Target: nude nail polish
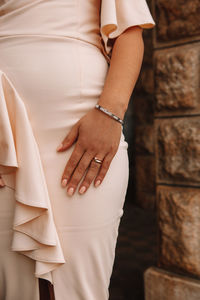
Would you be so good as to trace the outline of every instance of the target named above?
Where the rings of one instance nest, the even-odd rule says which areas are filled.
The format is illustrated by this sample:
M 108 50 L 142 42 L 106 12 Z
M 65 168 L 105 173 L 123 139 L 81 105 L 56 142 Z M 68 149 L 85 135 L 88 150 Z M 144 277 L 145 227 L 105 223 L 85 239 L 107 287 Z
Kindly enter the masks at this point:
M 72 187 L 68 189 L 67 194 L 70 196 L 72 196 L 74 192 L 74 188 Z
M 58 151 L 62 149 L 63 148 L 63 144 L 61 144 L 55 149 Z
M 82 194 L 86 191 L 86 187 L 84 186 L 83 185 L 79 191 L 80 194 Z
M 98 187 L 101 183 L 100 179 L 99 181 L 98 179 L 95 183 L 95 187 Z
M 66 187 L 67 183 L 67 179 L 63 179 L 61 185 L 63 186 L 61 187 Z

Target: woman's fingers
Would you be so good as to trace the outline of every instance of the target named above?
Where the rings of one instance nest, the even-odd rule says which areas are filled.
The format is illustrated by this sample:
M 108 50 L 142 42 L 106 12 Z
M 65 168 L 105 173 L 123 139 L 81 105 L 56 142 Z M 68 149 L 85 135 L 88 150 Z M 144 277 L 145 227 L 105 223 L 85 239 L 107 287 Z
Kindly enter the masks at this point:
M 85 177 L 84 178 L 79 188 L 79 192 L 80 194 L 84 194 L 87 190 L 94 180 L 94 184 L 97 188 L 102 182 L 109 168 L 111 162 L 114 156 L 115 155 L 110 153 L 106 156 L 101 154 L 95 155 L 95 157 L 102 161 L 102 163 L 95 162 L 94 158 L 94 155 L 90 155 L 87 151 L 83 156 L 79 162 L 77 167 L 68 183 L 68 187 L 67 189 L 68 195 L 72 196 L 76 190 L 77 187 L 83 177 Z
M 92 153 L 86 152 L 85 152 L 78 164 L 68 184 L 67 191 L 67 193 L 71 196 L 73 195 L 78 185 L 84 176 L 87 171 L 88 168 L 88 166 L 90 171 L 91 162 L 94 156 Z M 82 194 L 86 191 L 87 187 L 82 185 L 81 194 Z M 98 170 L 97 168 L 96 173 Z M 80 193 L 80 188 L 79 191 Z
M 106 155 L 102 163 L 101 167 L 97 176 L 96 177 L 94 182 L 94 186 L 97 187 L 101 184 L 109 168 L 112 160 L 115 154 L 111 152 L 110 153 Z
M 61 183 L 62 187 L 67 187 L 67 192 L 69 196 L 72 196 L 75 192 L 82 179 L 82 182 L 79 188 L 79 193 L 84 194 L 94 180 L 95 187 L 98 187 L 102 182 L 109 168 L 111 162 L 114 156 L 115 155 L 111 152 L 106 155 L 102 154 L 94 155 L 94 153 L 88 151 L 84 151 L 82 147 L 81 147 L 76 144 L 75 148 L 67 164 L 63 173 Z M 94 161 L 94 157 L 103 162 L 102 163 Z
M 72 128 L 61 144 L 55 149 L 60 152 L 61 152 L 66 150 L 73 145 L 76 140 L 77 140 L 78 136 L 78 133 L 79 127 L 77 122 Z
M 66 165 L 61 179 L 61 183 L 62 187 L 66 187 L 73 174 L 79 163 L 79 162 L 84 154 L 84 149 L 77 144 L 76 145 L 73 152 L 72 153 Z
M 0 188 L 6 187 L 5 186 L 5 185 L 4 181 L 0 175 Z
M 97 162 L 93 159 L 95 157 L 92 157 L 92 159 L 90 163 L 89 167 L 85 176 L 83 180 L 79 189 L 79 193 L 82 194 L 86 192 L 90 185 L 97 175 L 101 167 L 101 164 Z M 103 161 L 104 155 L 98 154 L 100 155 L 94 156 L 99 160 Z

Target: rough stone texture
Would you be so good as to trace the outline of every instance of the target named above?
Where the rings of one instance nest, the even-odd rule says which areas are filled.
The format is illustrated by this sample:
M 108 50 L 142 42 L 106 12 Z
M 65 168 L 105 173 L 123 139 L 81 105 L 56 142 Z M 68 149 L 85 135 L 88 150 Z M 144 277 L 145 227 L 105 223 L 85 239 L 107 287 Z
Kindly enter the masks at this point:
M 172 115 L 179 114 L 200 113 L 199 78 L 200 56 L 200 42 L 196 45 L 190 45 L 161 50 L 156 52 L 155 57 L 155 106 L 157 115 L 164 115 L 168 114 Z
M 157 37 L 158 41 L 169 41 L 174 40 L 174 41 L 178 40 L 182 38 L 193 37 L 200 34 L 200 24 L 199 20 L 200 10 L 200 0 L 167 0 L 169 1 L 163 0 L 156 0 L 156 13 L 157 33 Z
M 197 185 L 198 187 L 200 184 L 200 115 L 199 117 L 187 118 L 176 118 L 156 120 L 157 136 L 156 156 L 157 160 L 157 182 L 174 183 L 182 185 L 185 184 Z
M 169 273 L 163 270 L 155 268 L 148 269 L 145 274 L 145 300 L 200 300 L 200 281 L 180 276 L 175 274 L 189 275 L 194 278 L 200 278 L 200 152 L 200 78 L 199 74 L 200 66 L 200 0 L 153 0 L 153 7 L 154 17 L 156 25 L 153 35 L 154 58 L 153 62 L 154 78 L 151 78 L 151 71 L 146 68 L 141 78 L 141 83 L 144 87 L 143 91 L 151 95 L 150 99 L 154 98 L 154 104 L 151 108 L 154 112 L 155 126 L 155 136 L 156 180 L 157 184 L 156 191 L 156 206 L 159 230 L 158 234 L 159 250 L 158 266 L 176 273 Z M 136 120 L 139 124 L 135 136 L 136 159 L 139 159 L 139 152 L 144 155 L 151 154 L 150 150 L 149 137 L 153 136 L 150 131 L 142 132 L 142 117 L 146 127 L 147 113 L 146 99 L 136 104 L 141 107 L 136 112 Z M 142 160 L 137 161 L 135 174 L 140 178 L 136 180 L 136 199 L 144 198 L 141 201 L 144 207 L 148 203 L 148 199 L 153 193 L 142 187 L 151 187 L 152 177 L 146 162 L 142 172 Z M 146 60 L 149 69 L 151 68 L 152 43 L 148 40 L 150 52 Z M 153 166 L 149 164 L 149 169 Z
M 152 125 L 146 125 L 140 126 L 138 125 L 135 129 L 135 147 L 136 153 L 144 153 L 153 154 L 154 152 L 154 147 L 155 143 L 154 138 L 154 129 Z
M 171 270 L 189 273 L 195 275 L 200 276 L 200 199 L 200 189 L 163 187 L 157 187 L 157 201 L 159 233 L 159 261 L 160 265 L 164 266 Z
M 155 268 L 151 267 L 145 273 L 145 300 L 200 300 L 200 282 L 197 280 L 193 280 L 189 278 L 181 276 L 178 276 L 169 272 Z

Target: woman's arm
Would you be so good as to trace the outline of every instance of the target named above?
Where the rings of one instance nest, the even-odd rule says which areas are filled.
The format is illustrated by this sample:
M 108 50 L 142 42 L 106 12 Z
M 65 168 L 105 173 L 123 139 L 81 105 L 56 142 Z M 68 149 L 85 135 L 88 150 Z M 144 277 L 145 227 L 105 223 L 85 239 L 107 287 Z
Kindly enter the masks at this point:
M 85 193 L 93 180 L 96 187 L 102 182 L 109 168 L 111 162 L 117 151 L 119 145 L 121 134 L 121 124 L 111 118 L 95 108 L 81 118 L 73 127 L 62 143 L 57 149 L 58 152 L 62 152 L 70 148 L 76 142 L 74 149 L 66 165 L 61 180 L 62 187 L 67 187 L 67 192 L 71 197 L 76 190 L 79 183 L 82 182 L 79 188 L 79 194 Z M 143 57 L 143 47 L 142 29 L 136 26 L 128 29 L 116 39 L 113 47 L 111 60 L 109 70 L 105 82 L 103 90 L 98 102 L 102 106 L 123 119 L 132 92 L 138 77 Z M 101 165 L 93 161 L 94 156 L 104 161 Z
M 129 100 L 135 85 L 139 74 L 142 62 L 144 49 L 144 45 L 142 35 L 142 28 L 136 26 L 128 29 L 117 38 L 115 42 L 113 47 L 111 60 L 109 69 L 107 77 L 105 83 L 103 91 L 98 102 L 101 106 L 105 107 L 109 110 L 117 115 L 123 119 L 125 112 L 126 112 Z

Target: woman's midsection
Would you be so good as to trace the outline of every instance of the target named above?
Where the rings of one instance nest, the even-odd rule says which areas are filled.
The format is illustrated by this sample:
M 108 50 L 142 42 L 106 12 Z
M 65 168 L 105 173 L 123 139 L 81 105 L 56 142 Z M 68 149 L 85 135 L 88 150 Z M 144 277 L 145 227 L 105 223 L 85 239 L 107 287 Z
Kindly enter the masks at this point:
M 9 78 L 25 105 L 39 150 L 43 168 L 57 226 L 91 226 L 91 224 L 103 224 L 121 215 L 128 175 L 127 145 L 122 134 L 119 147 L 105 180 L 105 187 L 101 188 L 94 198 L 96 191 L 92 185 L 84 201 L 77 196 L 75 201 L 66 201 L 66 190 L 61 188 L 60 181 L 65 166 L 74 148 L 74 144 L 69 150 L 62 153 L 57 153 L 56 148 L 63 140 L 73 125 L 88 111 L 94 107 L 100 96 L 103 88 L 108 68 L 106 59 L 98 48 L 85 42 L 75 40 L 70 38 L 31 36 L 0 38 L 0 68 Z M 82 202 L 81 214 L 77 208 Z M 109 194 L 110 190 L 114 191 L 111 198 Z M 88 215 L 88 207 L 90 207 L 90 212 Z

